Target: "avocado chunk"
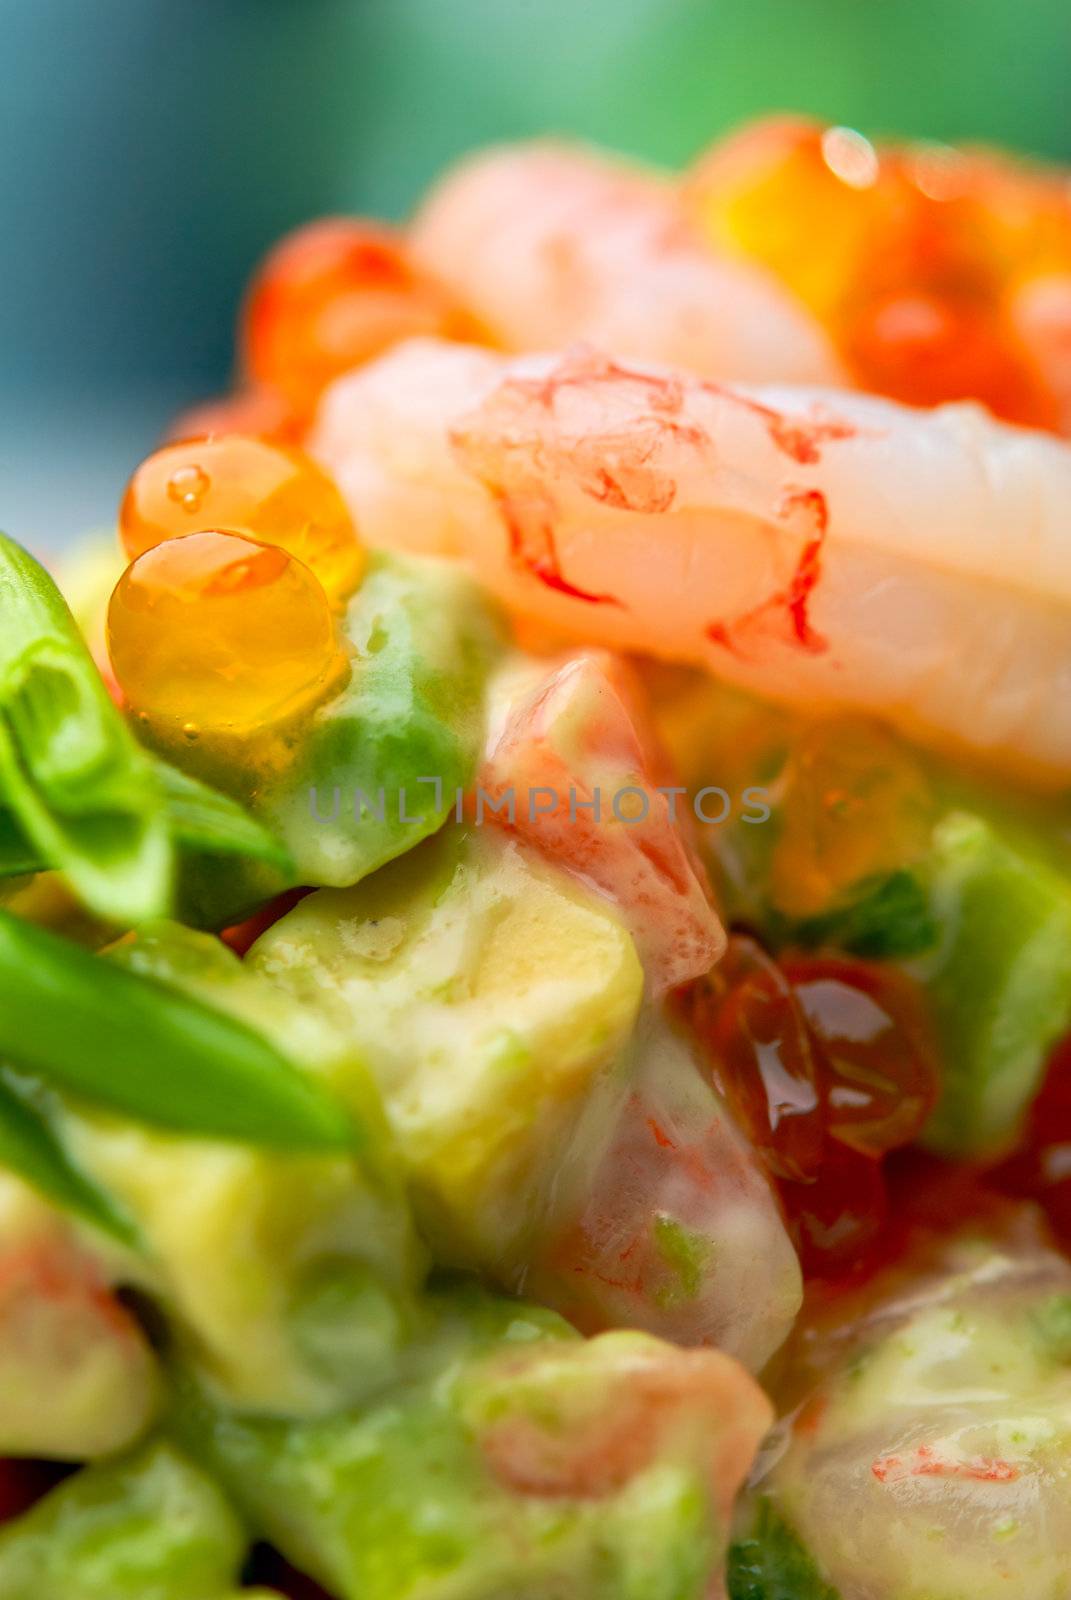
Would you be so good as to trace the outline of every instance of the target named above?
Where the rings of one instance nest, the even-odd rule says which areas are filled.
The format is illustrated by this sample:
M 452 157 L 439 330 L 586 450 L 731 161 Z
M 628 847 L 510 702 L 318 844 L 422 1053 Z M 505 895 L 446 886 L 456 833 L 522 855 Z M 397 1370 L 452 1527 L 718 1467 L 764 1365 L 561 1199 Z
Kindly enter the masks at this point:
M 908 966 L 925 984 L 937 1027 L 943 1066 L 941 1097 L 926 1130 L 926 1143 L 944 1154 L 966 1156 L 994 1153 L 1013 1139 L 1040 1081 L 1048 1051 L 1071 1025 L 1071 883 L 1042 860 L 1031 857 L 1004 840 L 994 826 L 970 813 L 954 811 L 935 828 L 931 866 L 932 902 L 942 935 L 939 951 Z
M 219 1488 L 171 1444 L 155 1442 L 129 1457 L 84 1469 L 55 1489 L 29 1511 L 0 1530 L 0 1592 L 6 1600 L 219 1600 L 236 1585 L 247 1540 L 239 1521 Z
M 632 1032 L 644 987 L 642 970 L 632 938 L 614 908 L 500 829 L 451 829 L 348 891 L 322 891 L 306 898 L 256 942 L 246 964 L 300 1004 L 309 1016 L 324 1016 L 349 1040 L 354 1060 L 371 1068 L 379 1083 L 424 1228 L 441 1259 L 453 1265 L 492 1267 L 514 1254 L 539 1208 L 540 1186 L 553 1178 L 553 1156 L 593 1086 L 611 1071 Z
M 350 674 L 339 692 L 313 711 L 281 726 L 263 740 L 203 742 L 183 750 L 182 767 L 242 802 L 290 854 L 293 884 L 349 886 L 439 829 L 473 779 L 484 736 L 487 680 L 504 647 L 500 619 L 476 582 L 455 566 L 432 560 L 377 553 L 340 623 L 350 658 Z M 276 872 L 234 860 L 212 864 L 216 882 L 189 884 L 201 921 L 211 923 L 214 905 L 220 918 L 288 886 Z
M 206 1001 L 262 1031 L 301 1068 L 327 1084 L 348 1105 L 356 1131 L 356 1153 L 303 1154 L 163 1132 L 54 1093 L 46 1101 L 51 1122 L 71 1159 L 131 1216 L 145 1249 L 125 1263 L 125 1279 L 158 1301 L 176 1338 L 207 1383 L 234 1404 L 308 1414 L 354 1400 L 391 1373 L 392 1345 L 403 1337 L 425 1267 L 375 1083 L 322 1017 L 311 1015 L 252 972 L 216 939 L 165 923 L 152 925 L 116 947 L 109 958 Z M 337 1349 L 338 1295 L 359 1308 L 357 1343 Z M 367 1361 L 352 1359 L 363 1339 Z
M 408 1380 L 370 1409 L 304 1423 L 233 1417 L 180 1385 L 176 1424 L 187 1447 L 217 1473 L 256 1530 L 341 1600 L 539 1600 L 583 1594 L 586 1600 L 704 1600 L 725 1556 L 729 1505 L 769 1418 L 769 1409 L 757 1386 L 730 1359 L 716 1352 L 682 1352 L 640 1334 L 610 1334 L 585 1343 L 553 1314 L 463 1288 L 439 1292 L 429 1301 L 427 1333 L 411 1350 Z

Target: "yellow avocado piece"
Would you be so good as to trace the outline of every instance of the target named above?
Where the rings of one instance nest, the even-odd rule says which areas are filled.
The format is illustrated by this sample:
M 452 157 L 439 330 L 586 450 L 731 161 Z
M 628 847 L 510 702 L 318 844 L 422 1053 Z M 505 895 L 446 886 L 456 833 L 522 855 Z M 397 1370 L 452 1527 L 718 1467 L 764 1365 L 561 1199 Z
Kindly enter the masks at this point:
M 547 1150 L 558 1142 L 593 1082 L 611 1069 L 632 1033 L 641 1000 L 643 973 L 631 936 L 612 907 L 496 829 L 439 836 L 349 891 L 321 891 L 307 898 L 263 936 L 248 958 L 254 967 L 306 1004 L 325 1010 L 378 1080 L 424 1225 L 441 1255 L 456 1264 L 480 1265 L 513 1252 L 532 1212 L 531 1182 L 548 1175 Z

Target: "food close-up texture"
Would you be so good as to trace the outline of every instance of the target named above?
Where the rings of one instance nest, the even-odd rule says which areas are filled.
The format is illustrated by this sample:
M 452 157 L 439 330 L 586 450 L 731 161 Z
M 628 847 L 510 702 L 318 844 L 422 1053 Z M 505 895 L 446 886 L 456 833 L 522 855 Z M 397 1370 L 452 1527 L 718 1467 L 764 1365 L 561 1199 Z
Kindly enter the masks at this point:
M 255 264 L 237 311 L 230 386 L 175 411 L 113 490 L 111 524 L 59 555 L 11 524 L 0 537 L 0 1600 L 1071 1600 L 1071 167 L 977 142 L 911 138 L 781 111 L 740 122 L 671 167 L 564 134 L 485 140 L 442 168 L 402 218 L 337 211 L 288 231 Z

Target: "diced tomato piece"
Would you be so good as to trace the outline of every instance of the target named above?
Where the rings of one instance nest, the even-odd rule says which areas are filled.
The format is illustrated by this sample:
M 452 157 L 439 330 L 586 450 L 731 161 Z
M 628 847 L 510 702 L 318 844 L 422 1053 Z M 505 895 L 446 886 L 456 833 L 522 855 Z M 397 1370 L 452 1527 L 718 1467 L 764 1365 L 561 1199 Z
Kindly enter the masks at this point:
M 299 887 L 287 891 L 273 898 L 242 922 L 224 929 L 220 935 L 223 942 L 239 956 L 244 957 L 258 938 L 292 909 L 302 899 L 312 891 Z

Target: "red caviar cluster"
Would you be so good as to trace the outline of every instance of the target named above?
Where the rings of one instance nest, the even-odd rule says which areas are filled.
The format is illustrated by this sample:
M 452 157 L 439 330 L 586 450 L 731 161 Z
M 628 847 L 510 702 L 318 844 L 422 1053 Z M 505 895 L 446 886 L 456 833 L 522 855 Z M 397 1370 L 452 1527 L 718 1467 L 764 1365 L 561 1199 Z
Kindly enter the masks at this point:
M 234 395 L 199 406 L 180 417 L 170 430 L 173 438 L 241 431 L 288 443 L 299 442 L 313 418 L 321 394 L 336 377 L 379 356 L 396 343 L 420 336 L 484 342 L 483 332 L 473 316 L 412 257 L 404 233 L 377 222 L 348 217 L 331 217 L 312 222 L 285 237 L 271 250 L 251 280 L 239 327 L 241 386 Z
M 1071 427 L 1071 187 L 1063 174 L 984 151 L 930 144 L 874 144 L 855 131 L 795 118 L 774 118 L 746 127 L 702 157 L 686 180 L 687 203 L 713 242 L 765 264 L 805 302 L 831 332 L 852 379 L 860 386 L 912 404 L 929 405 L 966 398 L 978 399 L 1009 421 L 1061 430 Z
M 776 1182 L 806 1271 L 817 1276 L 837 1276 L 865 1258 L 881 1233 L 888 1206 L 882 1159 L 887 1153 L 910 1143 L 920 1131 L 936 1099 L 938 1076 L 921 999 L 912 983 L 891 967 L 828 955 L 799 955 L 775 962 L 750 938 L 735 936 L 722 963 L 683 998 L 686 1010 L 705 1047 L 718 1086 Z

